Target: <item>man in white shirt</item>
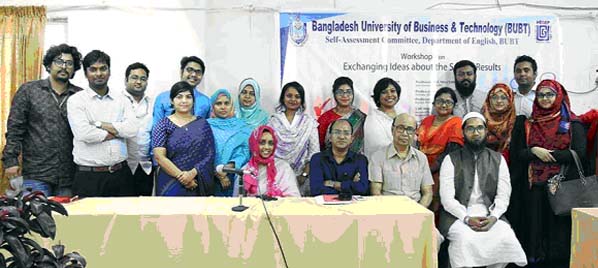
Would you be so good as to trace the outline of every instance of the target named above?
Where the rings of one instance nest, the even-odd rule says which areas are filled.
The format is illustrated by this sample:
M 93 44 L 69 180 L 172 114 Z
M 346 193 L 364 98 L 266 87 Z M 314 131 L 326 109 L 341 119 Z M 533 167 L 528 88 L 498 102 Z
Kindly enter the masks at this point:
M 443 160 L 440 171 L 440 195 L 443 208 L 440 214 L 439 230 L 450 242 L 448 249 L 451 268 L 485 266 L 491 268 L 498 268 L 503 267 L 512 262 L 519 266 L 525 266 L 527 262 L 526 256 L 510 225 L 505 221 L 503 215 L 508 207 L 511 190 L 509 170 L 505 161 L 501 154 L 486 148 L 485 143 L 487 129 L 485 119 L 480 113 L 472 112 L 465 115 L 462 126 L 466 145 L 461 149 L 452 152 Z
M 514 89 L 515 96 L 514 100 L 515 110 L 517 115 L 524 115 L 529 118 L 531 115 L 533 104 L 535 97 L 535 91 L 533 89 L 537 75 L 537 63 L 531 56 L 523 55 L 516 58 L 514 65 L 514 78 L 518 85 L 518 89 Z
M 140 196 L 152 196 L 153 176 L 152 164 L 150 156 L 150 142 L 152 122 L 152 106 L 153 98 L 145 94 L 148 82 L 149 70 L 143 63 L 136 62 L 128 66 L 125 72 L 125 90 L 123 93 L 124 97 L 128 100 L 135 115 L 135 119 L 139 128 L 136 136 L 126 140 L 128 154 L 127 163 L 133 175 L 134 194 Z
M 73 151 L 74 161 L 77 166 L 73 183 L 73 193 L 82 197 L 113 196 L 124 196 L 133 194 L 131 173 L 126 164 L 127 154 L 126 138 L 133 138 L 137 133 L 138 129 L 133 112 L 128 101 L 119 94 L 110 90 L 107 85 L 110 75 L 110 57 L 102 51 L 93 50 L 84 57 L 83 66 L 89 86 L 69 98 L 67 104 L 68 118 L 73 134 Z

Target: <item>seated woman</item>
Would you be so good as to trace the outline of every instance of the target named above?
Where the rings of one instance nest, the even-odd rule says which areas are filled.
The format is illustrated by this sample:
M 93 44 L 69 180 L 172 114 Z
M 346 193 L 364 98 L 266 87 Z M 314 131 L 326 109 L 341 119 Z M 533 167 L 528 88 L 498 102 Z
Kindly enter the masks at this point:
M 277 139 L 273 129 L 268 126 L 261 126 L 253 131 L 249 139 L 249 144 L 251 153 L 251 157 L 249 161 L 242 169 L 251 171 L 251 174 L 245 174 L 243 178 L 245 193 L 249 196 L 266 195 L 270 197 L 286 197 L 291 196 L 296 197 L 300 196 L 295 174 L 289 163 L 281 159 L 275 158 L 275 152 L 277 148 Z M 239 196 L 238 187 L 239 181 L 237 180 L 234 189 L 234 196 Z
M 440 207 L 439 186 L 439 172 L 442 161 L 447 154 L 462 147 L 464 143 L 463 133 L 461 128 L 462 122 L 460 117 L 453 115 L 453 108 L 457 100 L 456 93 L 450 88 L 444 87 L 435 92 L 433 104 L 436 115 L 431 115 L 423 119 L 420 126 L 417 131 L 419 150 L 426 155 L 434 183 L 433 186 L 433 199 L 430 205 L 430 209 L 436 213 L 436 219 L 439 219 L 438 211 Z
M 520 210 L 510 213 L 516 217 L 509 219 L 518 238 L 521 242 L 530 264 L 536 267 L 545 267 L 545 265 L 552 267 L 565 267 L 569 266 L 571 230 L 571 216 L 558 216 L 554 214 L 548 200 L 548 179 L 559 173 L 562 165 L 570 165 L 565 178 L 578 178 L 578 172 L 570 150 L 576 151 L 583 165 L 585 163 L 586 141 L 585 132 L 582 125 L 571 111 L 569 98 L 567 92 L 561 84 L 554 80 L 542 80 L 537 87 L 531 116 L 529 120 L 523 115 L 517 116 L 512 133 L 510 148 L 511 167 L 510 172 L 512 184 L 511 200 L 522 205 Z
M 397 113 L 395 106 L 399 101 L 401 92 L 401 88 L 397 82 L 390 78 L 381 78 L 375 85 L 373 95 L 372 97 L 378 109 L 369 109 L 371 110 L 366 119 L 364 125 L 365 134 L 364 135 L 364 152 L 367 157 L 369 157 L 375 152 L 392 143 L 393 139 L 392 132 L 392 122 Z
M 511 133 L 515 122 L 516 114 L 514 103 L 514 96 L 513 92 L 508 85 L 502 83 L 498 83 L 491 88 L 483 105 L 481 112 L 486 119 L 488 131 L 486 139 L 486 146 L 493 150 L 501 153 L 505 158 L 507 163 L 510 163 L 508 149 L 511 137 Z
M 216 155 L 214 165 L 214 170 L 218 165 L 222 165 L 232 168 L 237 168 L 243 166 L 248 160 L 250 156 L 247 140 L 251 132 L 251 128 L 244 120 L 234 117 L 234 113 L 231 95 L 227 89 L 218 89 L 211 97 L 211 101 L 213 117 L 207 120 L 212 130 L 215 141 Z M 232 196 L 235 175 L 231 174 L 215 172 L 216 182 L 216 187 L 215 196 Z
M 330 146 L 330 135 L 328 135 L 328 128 L 330 124 L 338 119 L 347 119 L 351 123 L 353 130 L 353 142 L 350 148 L 351 151 L 359 153 L 363 153 L 364 123 L 365 123 L 366 115 L 359 109 L 353 106 L 354 98 L 354 94 L 353 81 L 347 77 L 339 77 L 334 82 L 332 89 L 334 99 L 337 105 L 333 108 L 323 113 L 318 119 L 318 129 L 320 144 L 320 150 L 323 151 Z
M 192 114 L 194 103 L 193 86 L 183 81 L 173 85 L 170 91 L 170 97 L 174 110 L 173 114 L 164 118 L 157 123 L 152 132 L 153 152 L 156 160 L 160 168 L 156 180 L 155 192 L 157 196 L 205 196 L 213 194 L 214 190 L 213 178 L 215 151 L 213 134 L 206 120 Z
M 251 78 L 246 78 L 241 83 L 239 87 L 238 102 L 235 102 L 236 117 L 245 120 L 252 130 L 259 126 L 267 124 L 270 114 L 261 108 L 261 89 L 257 81 Z
M 274 113 L 267 124 L 274 129 L 279 145 L 274 155 L 288 162 L 293 169 L 297 177 L 298 186 L 302 196 L 309 196 L 310 184 L 308 179 L 309 169 L 309 161 L 313 155 L 319 151 L 319 141 L 317 129 L 318 122 L 311 116 L 305 112 L 305 93 L 302 85 L 297 82 L 291 82 L 284 85 L 279 98 L 279 105 L 275 114 Z

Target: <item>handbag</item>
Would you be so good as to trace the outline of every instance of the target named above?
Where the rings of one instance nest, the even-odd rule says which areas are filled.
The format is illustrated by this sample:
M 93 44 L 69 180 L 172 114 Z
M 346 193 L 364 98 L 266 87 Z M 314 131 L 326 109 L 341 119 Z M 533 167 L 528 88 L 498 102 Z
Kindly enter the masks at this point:
M 560 172 L 549 179 L 546 188 L 550 205 L 555 215 L 562 216 L 570 215 L 572 208 L 589 207 L 598 207 L 598 180 L 597 175 L 594 175 L 586 177 L 583 172 L 579 157 L 575 151 L 570 150 L 577 168 L 579 178 L 569 178 L 570 180 L 563 181 L 566 175 L 567 166 L 562 166 Z

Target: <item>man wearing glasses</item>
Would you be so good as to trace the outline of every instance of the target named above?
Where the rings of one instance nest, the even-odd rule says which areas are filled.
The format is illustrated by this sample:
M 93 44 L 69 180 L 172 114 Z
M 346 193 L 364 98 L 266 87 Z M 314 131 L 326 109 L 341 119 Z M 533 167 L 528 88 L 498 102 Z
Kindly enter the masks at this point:
M 150 156 L 150 141 L 152 122 L 152 98 L 145 93 L 148 84 L 149 70 L 143 63 L 136 62 L 127 67 L 125 73 L 125 90 L 123 93 L 124 97 L 128 100 L 135 115 L 135 119 L 139 128 L 136 136 L 127 140 L 127 150 L 128 154 L 127 163 L 133 176 L 134 195 L 141 196 L 151 196 L 153 184 L 153 175 L 152 164 Z
M 363 155 L 350 150 L 353 140 L 353 131 L 351 123 L 346 119 L 338 119 L 331 123 L 329 130 L 331 144 L 330 148 L 313 155 L 309 163 L 310 167 L 309 173 L 311 194 L 314 196 L 325 194 L 332 194 L 349 193 L 359 195 L 365 195 L 368 189 L 368 181 L 367 158 Z
M 425 207 L 429 206 L 433 198 L 432 185 L 434 184 L 427 160 L 426 155 L 412 146 L 416 128 L 416 121 L 414 117 L 406 113 L 402 113 L 395 117 L 393 121 L 392 128 L 393 142 L 387 146 L 376 152 L 371 157 L 369 167 L 372 195 L 402 195 L 410 198 Z
M 509 170 L 503 155 L 485 147 L 487 128 L 485 118 L 480 113 L 472 112 L 465 115 L 462 125 L 465 141 L 464 148 L 452 152 L 443 160 L 440 171 L 440 195 L 443 208 L 440 213 L 439 230 L 450 242 L 448 249 L 451 267 L 474 267 L 483 266 L 491 268 L 503 268 L 509 263 L 514 263 L 519 266 L 525 266 L 527 262 L 526 256 L 510 225 L 505 221 L 504 214 L 508 208 L 511 191 Z
M 199 116 L 206 119 L 210 117 L 211 107 L 209 97 L 199 91 L 198 87 L 202 80 L 205 72 L 205 64 L 201 59 L 195 56 L 191 56 L 187 57 L 183 57 L 180 62 L 181 81 L 185 81 L 186 82 L 194 87 L 194 105 L 193 113 L 195 116 Z M 165 117 L 170 115 L 173 113 L 173 109 L 170 98 L 170 90 L 166 90 L 158 95 L 155 102 L 153 113 L 153 121 L 152 125 L 154 126 Z
M 24 84 L 17 90 L 13 99 L 7 123 L 6 144 L 3 153 L 2 159 L 6 175 L 11 179 L 22 174 L 24 181 L 23 187 L 42 192 L 47 196 L 72 196 L 71 187 L 75 170 L 72 153 L 73 145 L 73 136 L 67 118 L 67 100 L 71 95 L 83 89 L 68 82 L 81 67 L 81 56 L 76 47 L 64 44 L 49 48 L 43 59 L 43 64 L 50 77 L 46 79 L 31 81 Z M 22 156 L 22 173 L 19 167 L 19 156 Z

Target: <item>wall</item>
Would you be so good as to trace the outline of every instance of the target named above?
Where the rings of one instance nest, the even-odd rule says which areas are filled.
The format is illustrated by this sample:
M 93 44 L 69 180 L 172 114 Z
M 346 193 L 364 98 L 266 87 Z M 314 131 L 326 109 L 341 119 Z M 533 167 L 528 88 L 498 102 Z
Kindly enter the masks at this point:
M 389 13 L 448 12 L 461 16 L 475 12 L 489 12 L 508 15 L 517 14 L 557 14 L 561 20 L 564 51 L 562 57 L 563 77 L 558 78 L 570 92 L 588 91 L 595 87 L 594 81 L 598 73 L 598 25 L 597 21 L 598 5 L 593 1 L 572 1 L 558 0 L 527 2 L 523 4 L 513 1 L 476 1 L 476 5 L 469 1 L 445 2 L 424 0 L 405 2 L 377 0 L 362 1 L 354 0 L 321 1 L 317 0 L 287 1 L 258 0 L 254 1 L 142 1 L 134 0 L 32 1 L 7 0 L 0 5 L 47 5 L 50 18 L 62 17 L 68 20 L 66 32 L 56 28 L 48 31 L 46 47 L 64 41 L 76 46 L 85 54 L 93 49 L 103 50 L 112 57 L 112 75 L 109 86 L 122 91 L 124 80 L 124 70 L 128 64 L 137 61 L 145 62 L 151 70 L 148 92 L 154 94 L 168 88 L 179 79 L 179 61 L 182 56 L 197 55 L 205 60 L 207 67 L 202 87 L 205 92 L 210 93 L 221 87 L 235 89 L 244 77 L 253 77 L 259 81 L 264 91 L 263 103 L 271 110 L 280 91 L 279 62 L 278 11 L 382 12 Z M 598 92 L 595 90 L 587 94 L 570 94 L 575 112 L 584 112 L 590 108 L 597 108 Z M 81 70 L 75 77 L 75 83 L 85 85 L 86 81 Z M 322 84 L 331 84 L 334 78 L 330 78 Z M 546 57 L 559 56 L 555 53 Z

